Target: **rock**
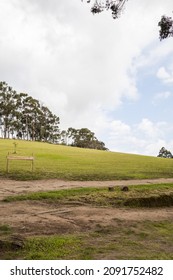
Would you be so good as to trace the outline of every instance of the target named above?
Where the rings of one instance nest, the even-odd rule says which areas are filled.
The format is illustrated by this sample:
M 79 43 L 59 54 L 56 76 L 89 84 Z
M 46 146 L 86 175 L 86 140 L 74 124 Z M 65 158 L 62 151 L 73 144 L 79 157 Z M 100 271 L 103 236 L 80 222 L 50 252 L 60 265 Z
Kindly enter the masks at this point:
M 14 249 L 20 249 L 24 247 L 24 238 L 22 236 L 18 235 L 12 235 L 10 239 L 11 247 Z
M 0 249 L 3 250 L 7 250 L 9 249 L 16 250 L 20 249 L 24 247 L 24 239 L 22 237 L 16 236 L 10 236 L 10 238 L 8 237 L 4 239 L 0 239 Z
M 114 187 L 110 187 L 112 186 L 108 187 L 108 191 L 114 191 Z
M 129 188 L 127 186 L 123 186 L 122 188 L 121 186 L 121 191 L 127 192 L 128 190 L 129 192 Z

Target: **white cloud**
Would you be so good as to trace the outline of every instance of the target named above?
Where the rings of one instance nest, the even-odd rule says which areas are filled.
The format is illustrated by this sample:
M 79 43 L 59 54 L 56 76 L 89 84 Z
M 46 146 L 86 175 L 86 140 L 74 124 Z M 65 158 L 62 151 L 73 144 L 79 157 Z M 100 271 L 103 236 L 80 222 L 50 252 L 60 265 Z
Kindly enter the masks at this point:
M 132 153 L 156 156 L 163 145 L 169 150 L 173 150 L 173 142 L 171 138 L 166 140 L 165 135 L 172 135 L 173 131 L 173 126 L 165 122 L 153 122 L 148 119 L 142 119 L 140 122 L 133 125 L 129 125 L 119 120 L 115 120 L 107 122 L 107 129 L 109 126 L 109 130 L 107 142 L 111 149 L 112 150 L 121 152 L 123 151 L 128 153 Z
M 173 83 L 173 70 L 170 69 L 170 71 L 168 71 L 164 68 L 166 67 L 164 67 L 163 66 L 159 68 L 157 72 L 157 77 L 163 81 L 165 83 Z
M 166 124 L 165 122 L 160 122 L 154 123 L 148 119 L 143 119 L 139 125 L 137 127 L 138 130 L 143 133 L 144 137 L 149 137 L 151 139 L 157 139 L 161 137 L 163 137 L 164 132 L 164 128 Z
M 166 80 L 170 78 L 170 74 L 166 71 L 164 67 L 161 67 L 158 69 L 157 76 L 160 80 L 161 79 L 165 80 L 166 78 Z

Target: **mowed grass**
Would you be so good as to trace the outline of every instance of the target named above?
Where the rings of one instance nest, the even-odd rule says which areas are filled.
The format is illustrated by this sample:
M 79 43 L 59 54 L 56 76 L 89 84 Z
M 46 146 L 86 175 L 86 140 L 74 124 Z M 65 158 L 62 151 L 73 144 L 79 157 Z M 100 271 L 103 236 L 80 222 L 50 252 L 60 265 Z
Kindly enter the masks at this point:
M 46 143 L 17 140 L 12 140 L 0 139 L 0 176 L 21 180 L 33 179 L 54 178 L 73 180 L 100 180 L 127 179 L 162 178 L 168 178 L 173 177 L 173 160 L 154 157 L 120 153 L 105 151 L 101 151 L 71 147 L 59 145 L 55 145 Z M 30 156 L 33 154 L 35 158 L 34 165 L 34 173 L 31 172 L 31 162 L 27 161 L 10 161 L 9 166 L 9 174 L 6 174 L 6 157 L 8 153 L 13 154 L 14 152 L 14 142 L 17 143 L 17 155 Z

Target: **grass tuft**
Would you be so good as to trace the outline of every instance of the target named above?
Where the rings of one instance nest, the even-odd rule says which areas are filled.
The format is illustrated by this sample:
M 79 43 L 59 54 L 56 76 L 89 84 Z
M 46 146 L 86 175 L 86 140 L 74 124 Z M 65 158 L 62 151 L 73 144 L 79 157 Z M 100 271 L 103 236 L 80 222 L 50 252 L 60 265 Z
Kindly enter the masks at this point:
M 6 224 L 2 224 L 4 225 L 0 225 L 0 235 L 5 234 L 7 234 L 11 233 L 12 230 L 10 226 Z

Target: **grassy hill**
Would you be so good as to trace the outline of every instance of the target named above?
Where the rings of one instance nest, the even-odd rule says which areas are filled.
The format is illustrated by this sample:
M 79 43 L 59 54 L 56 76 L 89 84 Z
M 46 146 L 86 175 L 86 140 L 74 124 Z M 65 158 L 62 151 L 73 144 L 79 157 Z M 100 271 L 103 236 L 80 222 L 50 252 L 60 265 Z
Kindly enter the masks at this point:
M 173 160 L 154 157 L 137 155 L 95 150 L 77 148 L 59 145 L 48 144 L 48 143 L 24 141 L 20 140 L 12 140 L 0 139 L 0 177 L 5 177 L 22 180 L 31 179 L 58 178 L 72 180 L 103 180 L 126 179 L 162 178 L 166 178 L 173 177 Z M 6 174 L 6 157 L 8 153 L 13 154 L 14 152 L 14 142 L 17 143 L 17 155 L 29 156 L 33 154 L 35 158 L 34 165 L 34 173 L 31 172 L 30 162 L 26 161 L 10 161 L 9 166 L 9 174 Z

